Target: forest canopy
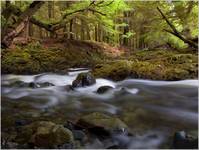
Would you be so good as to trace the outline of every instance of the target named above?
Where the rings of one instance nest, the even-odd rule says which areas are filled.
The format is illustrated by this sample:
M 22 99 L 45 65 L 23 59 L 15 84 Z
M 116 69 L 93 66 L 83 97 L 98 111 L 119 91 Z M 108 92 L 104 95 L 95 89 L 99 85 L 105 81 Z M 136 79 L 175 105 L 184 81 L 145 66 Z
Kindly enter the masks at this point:
M 12 41 L 14 37 L 16 37 L 22 32 L 22 28 L 26 28 L 26 34 L 31 37 L 36 37 L 40 38 L 47 37 L 57 37 L 59 36 L 71 39 L 90 40 L 101 42 L 105 42 L 114 45 L 122 45 L 134 49 L 154 48 L 163 45 L 174 48 L 183 48 L 188 46 L 197 48 L 197 41 L 198 29 L 197 25 L 198 11 L 198 1 L 149 1 L 145 2 L 139 1 L 110 0 L 106 1 L 99 1 L 86 0 L 82 1 L 41 1 L 43 2 L 35 1 L 1 1 L 2 8 L 1 25 L 3 30 L 2 35 L 3 39 L 1 44 L 6 47 L 11 43 L 7 41 Z M 12 36 L 7 36 L 12 30 L 13 28 L 17 33 Z M 33 11 L 27 12 L 31 9 L 30 5 L 37 2 Z M 27 16 L 28 20 L 20 29 L 20 23 L 24 23 Z M 17 25 L 19 29 L 16 31 Z

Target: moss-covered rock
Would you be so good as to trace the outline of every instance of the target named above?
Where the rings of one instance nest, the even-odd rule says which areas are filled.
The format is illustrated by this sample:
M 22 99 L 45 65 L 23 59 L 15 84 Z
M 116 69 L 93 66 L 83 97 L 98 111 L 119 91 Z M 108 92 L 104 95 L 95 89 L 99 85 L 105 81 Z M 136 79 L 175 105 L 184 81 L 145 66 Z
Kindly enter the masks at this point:
M 82 73 L 78 74 L 77 78 L 72 82 L 72 86 L 75 87 L 81 87 L 88 86 L 92 85 L 96 83 L 96 81 L 93 75 L 89 72 L 90 73 Z
M 25 126 L 21 129 L 21 131 L 16 138 L 16 141 L 19 143 L 30 143 L 39 148 L 51 148 L 55 147 L 59 145 L 62 145 L 66 143 L 73 143 L 74 141 L 72 132 L 68 129 L 63 127 L 63 126 L 55 124 L 55 123 L 47 121 L 39 121 L 41 122 L 36 122 L 29 125 Z
M 77 124 L 81 124 L 82 126 L 86 125 L 87 128 L 92 127 L 102 127 L 107 130 L 109 131 L 116 130 L 121 130 L 128 129 L 127 125 L 122 121 L 118 118 L 113 116 L 108 116 L 108 115 L 97 112 L 95 112 L 90 114 L 89 114 L 85 116 L 81 117 Z

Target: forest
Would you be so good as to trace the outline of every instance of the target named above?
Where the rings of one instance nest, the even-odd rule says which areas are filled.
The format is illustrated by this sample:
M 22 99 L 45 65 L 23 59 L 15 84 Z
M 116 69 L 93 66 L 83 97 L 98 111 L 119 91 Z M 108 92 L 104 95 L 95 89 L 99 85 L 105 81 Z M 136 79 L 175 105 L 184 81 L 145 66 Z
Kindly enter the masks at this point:
M 171 0 L 160 1 L 124 0 L 51 0 L 47 1 L 29 0 L 1 0 L 1 7 L 1 140 L 1 148 L 6 149 L 126 149 L 198 149 L 198 37 L 198 0 L 193 0 L 188 1 L 184 0 L 175 1 Z

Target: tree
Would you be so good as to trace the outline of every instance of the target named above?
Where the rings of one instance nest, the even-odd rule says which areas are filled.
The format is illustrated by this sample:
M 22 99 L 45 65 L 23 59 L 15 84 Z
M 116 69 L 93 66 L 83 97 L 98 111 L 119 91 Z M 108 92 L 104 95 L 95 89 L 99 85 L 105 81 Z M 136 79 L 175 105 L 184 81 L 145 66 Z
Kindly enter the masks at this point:
M 21 13 L 16 22 L 13 22 L 12 26 L 12 30 L 11 28 L 4 28 L 7 30 L 2 32 L 6 33 L 3 37 L 1 43 L 3 47 L 9 47 L 11 44 L 14 38 L 21 33 L 27 24 L 29 20 L 29 19 L 44 3 L 44 1 L 36 1 L 32 2 L 28 8 L 22 13 Z
M 162 16 L 164 20 L 165 20 L 172 30 L 172 31 L 165 29 L 164 30 L 169 33 L 179 38 L 183 41 L 188 44 L 192 47 L 198 49 L 198 42 L 193 41 L 195 40 L 189 39 L 180 33 L 175 27 L 168 19 L 164 14 L 158 6 L 157 8 L 158 10 Z

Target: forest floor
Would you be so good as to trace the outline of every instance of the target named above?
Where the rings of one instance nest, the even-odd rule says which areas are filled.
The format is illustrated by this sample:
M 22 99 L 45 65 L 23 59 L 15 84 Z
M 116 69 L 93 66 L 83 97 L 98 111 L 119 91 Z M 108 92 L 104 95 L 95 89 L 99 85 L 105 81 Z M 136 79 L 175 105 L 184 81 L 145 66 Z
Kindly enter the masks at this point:
M 129 77 L 136 78 L 141 78 L 159 80 L 170 80 L 193 79 L 198 77 L 198 55 L 187 51 L 165 50 L 158 49 L 150 50 L 143 50 L 135 51 L 131 52 L 123 48 L 111 47 L 110 45 L 103 43 L 87 41 L 69 40 L 65 40 L 46 39 L 42 40 L 34 40 L 28 44 L 20 43 L 16 45 L 12 46 L 12 48 L 2 51 L 2 73 L 5 74 L 9 73 L 18 74 L 36 74 L 46 72 L 67 73 L 68 68 L 82 67 L 91 68 L 93 69 L 92 73 L 97 77 L 101 77 L 110 79 L 118 81 Z

